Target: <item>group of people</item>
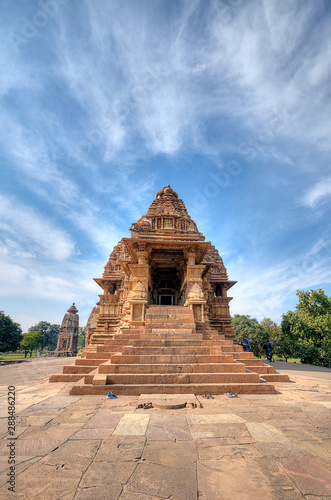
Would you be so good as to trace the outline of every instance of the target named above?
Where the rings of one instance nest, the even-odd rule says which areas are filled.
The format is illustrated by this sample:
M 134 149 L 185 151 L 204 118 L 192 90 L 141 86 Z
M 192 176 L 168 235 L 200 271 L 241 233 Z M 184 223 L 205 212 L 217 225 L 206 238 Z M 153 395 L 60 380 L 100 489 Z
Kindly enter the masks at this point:
M 264 345 L 264 349 L 266 350 L 267 360 L 271 362 L 272 362 L 272 359 L 273 345 L 269 338 Z M 243 346 L 243 350 L 246 352 L 250 350 L 250 342 L 248 338 L 244 334 L 241 344 Z

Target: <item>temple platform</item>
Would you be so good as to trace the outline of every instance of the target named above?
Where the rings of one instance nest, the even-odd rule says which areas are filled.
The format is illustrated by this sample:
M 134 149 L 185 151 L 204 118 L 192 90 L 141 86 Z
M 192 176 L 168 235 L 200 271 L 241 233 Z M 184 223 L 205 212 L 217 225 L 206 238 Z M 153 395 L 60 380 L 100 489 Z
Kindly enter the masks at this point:
M 275 394 L 275 388 L 271 382 L 289 382 L 288 376 L 279 374 L 272 366 L 264 364 L 262 360 L 255 359 L 251 352 L 243 352 L 242 346 L 237 345 L 231 340 L 227 340 L 215 330 L 208 330 L 205 336 L 203 331 L 196 333 L 192 310 L 186 307 L 166 306 L 154 306 L 146 310 L 146 326 L 138 331 L 134 328 L 125 330 L 125 333 L 114 334 L 101 345 L 96 346 L 94 352 L 86 351 L 85 358 L 77 359 L 74 365 L 66 365 L 62 372 L 50 376 L 50 382 L 75 382 L 69 393 L 73 395 L 96 394 L 101 395 L 111 391 L 119 395 L 162 394 L 213 394 L 218 395 L 230 392 L 240 394 Z

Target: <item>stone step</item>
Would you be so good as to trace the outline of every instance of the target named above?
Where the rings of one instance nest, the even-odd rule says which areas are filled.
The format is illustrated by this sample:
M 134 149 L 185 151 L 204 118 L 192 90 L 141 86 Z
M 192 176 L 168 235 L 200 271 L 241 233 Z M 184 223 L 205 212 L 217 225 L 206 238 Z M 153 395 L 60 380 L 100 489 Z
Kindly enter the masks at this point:
M 254 359 L 254 354 L 251 352 L 237 352 L 233 354 L 234 359 L 242 361 L 243 360 L 247 360 Z
M 115 341 L 112 343 L 96 346 L 95 350 L 86 351 L 85 355 L 91 352 L 95 353 L 108 352 L 124 352 L 124 349 L 130 348 L 137 350 L 140 349 L 140 354 L 146 349 L 146 354 L 152 352 L 151 349 L 158 349 L 152 353 L 163 353 L 170 349 L 177 349 L 179 354 L 188 354 L 192 352 L 196 353 L 201 352 L 209 352 L 222 353 L 226 352 L 233 353 L 235 349 L 224 346 L 220 343 L 216 344 L 217 343 L 204 345 L 203 341 L 173 341 L 169 340 L 157 341 L 141 341 L 144 345 L 137 345 L 135 341 L 131 342 L 128 340 L 121 342 Z M 134 353 L 139 351 L 131 351 Z
M 168 323 L 168 322 L 172 323 L 176 321 L 181 323 L 194 322 L 194 318 L 192 314 L 190 315 L 179 315 L 181 314 L 176 315 L 172 314 L 173 315 L 145 315 L 145 323 L 148 324 L 155 322 L 157 322 Z
M 150 304 L 147 306 L 147 310 L 158 310 L 156 309 L 163 310 L 191 310 L 188 306 L 182 305 L 166 305 L 154 304 Z
M 129 341 L 126 341 L 126 343 L 121 345 L 117 344 L 111 345 L 106 345 L 98 346 L 95 352 L 100 353 L 107 353 L 112 354 L 116 352 L 122 352 L 123 349 L 127 347 L 132 347 Z
M 211 346 L 216 345 L 229 346 L 233 347 L 233 345 L 234 345 L 232 341 L 226 340 L 219 337 L 215 337 L 215 339 L 203 339 L 203 345 L 209 345 Z
M 193 328 L 154 328 L 154 327 L 150 329 L 150 334 L 154 335 L 167 334 L 173 334 L 171 335 L 178 334 L 188 336 L 188 337 L 193 334 L 192 329 Z M 148 330 L 149 329 L 145 330 L 148 331 Z
M 191 321 L 185 321 L 185 322 L 180 319 L 176 319 L 172 321 L 154 321 L 151 323 L 147 323 L 146 321 L 146 330 L 150 330 L 154 328 L 159 328 L 163 330 L 165 329 L 168 330 L 179 330 L 188 329 L 190 330 L 195 329 L 195 324 Z
M 158 331 L 151 333 L 146 333 L 133 337 L 127 334 L 117 334 L 110 337 L 107 341 L 107 345 L 109 340 L 143 340 L 160 339 L 187 340 L 185 339 L 194 340 L 203 340 L 202 334 L 190 333 L 191 334 L 179 333 L 175 333 L 171 330 L 163 330 L 164 334 Z
M 174 314 L 181 315 L 189 314 L 193 315 L 193 310 L 187 307 L 175 306 L 172 308 L 153 308 L 147 307 L 146 312 L 147 315 L 170 315 Z
M 262 366 L 246 366 L 247 369 L 256 373 L 263 374 L 273 374 L 277 373 L 277 372 L 274 367 L 270 366 L 266 366 L 264 365 Z
M 265 380 L 267 382 L 290 382 L 290 380 L 288 375 L 276 373 L 277 374 L 264 374 L 260 375 L 261 380 Z
M 105 359 L 104 359 L 96 357 L 92 358 L 84 358 L 76 359 L 75 364 L 77 365 L 88 366 L 92 366 L 96 367 L 105 362 Z M 96 355 L 98 353 L 87 353 L 90 354 Z
M 221 347 L 203 347 L 199 346 L 187 347 L 170 346 L 156 347 L 138 347 L 128 346 L 122 348 L 123 355 L 174 355 L 207 354 L 205 355 L 218 354 L 222 354 L 223 352 Z
M 132 341 L 132 345 L 135 347 L 140 347 L 173 346 L 185 346 L 189 347 L 191 346 L 212 347 L 227 346 L 227 344 L 224 344 L 222 340 L 213 341 L 209 341 L 198 339 L 194 340 L 188 339 L 172 340 L 174 339 L 160 339 L 150 338 L 152 339 L 144 340 L 141 339 Z
M 146 365 L 142 364 L 117 364 L 105 363 L 99 366 L 99 373 L 132 373 L 130 374 L 139 373 L 143 374 L 148 373 L 204 373 L 245 373 L 246 371 L 244 365 L 239 363 L 213 363 L 205 364 L 207 363 L 193 364 L 156 364 L 154 365 L 150 364 Z
M 89 373 L 97 368 L 97 366 L 93 366 L 75 365 L 67 365 L 63 367 L 63 373 L 66 374 L 85 374 Z
M 49 382 L 78 382 L 81 380 L 85 380 L 84 378 L 84 374 L 69 374 L 57 373 L 59 374 L 54 374 L 50 376 Z
M 144 374 L 118 374 L 108 374 L 106 378 L 108 384 L 118 384 L 139 385 L 141 386 L 159 384 L 201 384 L 238 383 L 259 383 L 260 379 L 259 375 L 254 373 L 193 373 L 183 374 L 179 373 L 165 374 L 153 374 L 148 373 Z
M 234 352 L 233 348 L 229 349 L 228 346 L 224 346 L 220 343 L 208 344 L 204 344 L 204 341 L 198 340 L 194 341 L 190 341 L 154 340 L 146 341 L 148 340 L 136 341 L 132 341 L 126 340 L 122 342 L 118 341 L 113 341 L 115 342 L 96 347 L 96 350 L 90 352 L 119 352 L 123 349 L 129 347 L 144 349 L 159 348 L 157 349 L 171 348 L 192 349 L 194 348 L 196 352 L 200 349 L 204 348 L 213 349 L 223 349 L 222 353 L 223 352 Z
M 143 385 L 145 386 L 114 384 L 116 385 L 74 385 L 70 391 L 70 395 L 106 395 L 110 389 L 115 395 L 129 395 L 152 394 L 194 394 L 198 395 L 209 394 L 213 395 L 222 394 L 229 392 L 241 394 L 275 394 L 275 389 L 272 384 L 264 383 L 253 384 L 247 383 L 237 384 L 226 383 L 222 384 L 191 384 Z
M 200 340 L 200 341 L 204 340 L 201 334 L 191 334 L 189 335 L 176 333 L 178 334 L 166 333 L 156 333 L 158 334 L 152 333 L 145 333 L 147 334 L 141 336 L 140 338 L 135 340 L 146 340 L 148 341 L 153 339 L 158 340 L 185 340 L 183 341 L 190 340 Z
M 122 339 L 117 337 L 116 339 L 110 339 L 102 346 L 103 348 L 107 347 L 120 346 L 132 345 L 134 341 L 135 342 L 138 340 L 128 339 Z
M 111 362 L 115 364 L 172 364 L 170 363 L 179 364 L 206 363 L 230 363 L 234 360 L 232 355 L 160 355 L 119 355 L 115 354 L 111 356 Z M 95 354 L 91 353 L 90 356 L 95 356 Z M 101 356 L 102 352 L 96 355 Z
M 142 327 L 136 326 L 132 326 L 128 328 L 125 328 L 123 327 L 119 329 L 121 333 L 120 334 L 126 333 L 130 333 L 130 335 L 136 335 L 134 334 L 144 333 L 145 331 L 145 326 L 140 326 Z
M 263 360 L 261 359 L 240 359 L 240 363 L 244 363 L 246 365 L 247 369 L 251 369 L 248 367 L 253 366 L 263 366 Z
M 243 350 L 242 346 L 234 345 L 230 345 L 226 346 L 222 346 L 223 350 L 223 352 L 231 352 L 242 353 L 243 351 Z

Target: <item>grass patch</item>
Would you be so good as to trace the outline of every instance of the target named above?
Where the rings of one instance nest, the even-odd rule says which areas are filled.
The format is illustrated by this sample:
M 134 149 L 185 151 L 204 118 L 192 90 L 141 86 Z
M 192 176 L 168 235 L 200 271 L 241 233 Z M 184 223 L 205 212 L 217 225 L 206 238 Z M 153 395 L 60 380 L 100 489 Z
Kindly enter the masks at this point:
M 301 362 L 300 358 L 288 358 L 287 362 L 292 363 L 301 363 Z M 274 355 L 272 359 L 274 360 L 272 361 L 279 361 L 286 362 L 285 358 L 279 357 L 281 356 Z M 262 356 L 262 359 L 266 361 L 267 361 L 267 357 L 266 356 Z
M 25 357 L 24 354 L 25 353 L 13 353 L 4 355 L 3 353 L 0 353 L 0 358 L 1 360 L 12 359 L 21 359 Z M 39 357 L 39 354 L 37 354 L 37 357 L 33 351 L 31 358 Z M 26 358 L 30 358 L 30 357 L 29 353 Z M 45 356 L 45 354 L 41 355 L 44 356 Z

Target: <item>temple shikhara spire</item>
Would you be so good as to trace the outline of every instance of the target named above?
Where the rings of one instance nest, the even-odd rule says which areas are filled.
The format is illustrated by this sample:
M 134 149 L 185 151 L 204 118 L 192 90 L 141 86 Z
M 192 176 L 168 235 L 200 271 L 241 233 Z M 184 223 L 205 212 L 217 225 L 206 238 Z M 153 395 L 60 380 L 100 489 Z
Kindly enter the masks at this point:
M 78 342 L 79 326 L 79 320 L 78 311 L 74 302 L 64 316 L 61 326 L 56 349 L 52 354 L 55 356 L 76 356 L 78 352 L 77 346 Z
M 161 393 L 166 392 L 198 393 L 206 392 L 223 393 L 231 389 L 237 392 L 274 392 L 274 386 L 267 382 L 281 378 L 272 367 L 264 367 L 261 360 L 255 360 L 252 353 L 243 351 L 242 347 L 236 344 L 231 324 L 228 291 L 236 282 L 229 280 L 223 261 L 216 248 L 205 238 L 189 215 L 184 203 L 173 189 L 168 185 L 156 193 L 155 197 L 146 214 L 130 226 L 131 237 L 122 239 L 112 251 L 101 278 L 94 279 L 102 291 L 87 323 L 84 356 L 74 367 L 66 366 L 64 374 L 51 376 L 52 381 L 65 380 L 72 381 L 82 379 L 82 385 L 74 385 L 71 394 L 103 393 L 111 388 L 119 394 Z M 264 373 L 265 377 L 262 384 L 258 373 Z M 254 370 L 257 365 L 260 370 Z

